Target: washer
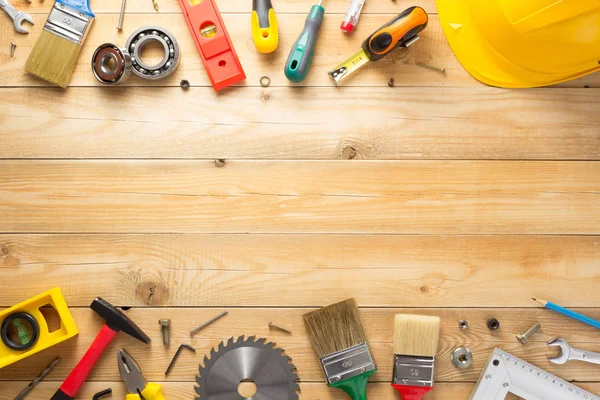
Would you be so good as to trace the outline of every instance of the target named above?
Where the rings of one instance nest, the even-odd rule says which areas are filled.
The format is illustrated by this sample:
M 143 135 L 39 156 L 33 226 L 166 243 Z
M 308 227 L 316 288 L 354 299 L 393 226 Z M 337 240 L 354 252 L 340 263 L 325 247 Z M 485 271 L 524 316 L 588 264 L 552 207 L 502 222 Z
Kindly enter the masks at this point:
M 155 26 L 143 27 L 135 31 L 128 39 L 126 45 L 126 50 L 130 53 L 132 60 L 133 73 L 138 76 L 145 79 L 154 80 L 164 79 L 174 73 L 177 68 L 179 63 L 180 55 L 178 44 L 175 38 L 170 32 L 163 28 Z M 156 42 L 163 46 L 164 54 L 162 60 L 155 65 L 149 65 L 143 62 L 140 55 L 145 47 L 152 42 Z
M 128 52 L 111 43 L 105 43 L 98 47 L 94 53 L 92 59 L 92 70 L 97 80 L 103 84 L 108 85 L 117 85 L 127 80 L 131 73 L 132 67 L 132 61 Z

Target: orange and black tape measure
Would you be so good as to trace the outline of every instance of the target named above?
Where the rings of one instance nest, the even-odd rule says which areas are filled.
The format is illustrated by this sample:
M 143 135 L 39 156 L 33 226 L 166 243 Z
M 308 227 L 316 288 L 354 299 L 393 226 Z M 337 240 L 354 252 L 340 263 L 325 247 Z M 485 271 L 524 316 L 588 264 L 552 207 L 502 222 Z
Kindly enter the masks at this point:
M 428 13 L 422 8 L 417 6 L 413 6 L 401 13 L 367 38 L 362 45 L 363 50 L 369 55 L 371 61 L 377 61 L 381 59 L 396 48 L 408 46 L 418 38 L 418 34 L 426 28 L 428 21 Z

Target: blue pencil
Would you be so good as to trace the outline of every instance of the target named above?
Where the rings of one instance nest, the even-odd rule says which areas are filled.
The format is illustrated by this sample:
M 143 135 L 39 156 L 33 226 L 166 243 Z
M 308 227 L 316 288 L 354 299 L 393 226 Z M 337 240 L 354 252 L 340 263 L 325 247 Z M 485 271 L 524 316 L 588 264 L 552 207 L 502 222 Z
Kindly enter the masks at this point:
M 585 323 L 594 327 L 600 329 L 600 321 L 595 320 L 591 318 L 558 305 L 541 299 L 531 298 L 535 301 L 542 305 L 546 308 L 554 311 L 577 320 L 581 322 Z

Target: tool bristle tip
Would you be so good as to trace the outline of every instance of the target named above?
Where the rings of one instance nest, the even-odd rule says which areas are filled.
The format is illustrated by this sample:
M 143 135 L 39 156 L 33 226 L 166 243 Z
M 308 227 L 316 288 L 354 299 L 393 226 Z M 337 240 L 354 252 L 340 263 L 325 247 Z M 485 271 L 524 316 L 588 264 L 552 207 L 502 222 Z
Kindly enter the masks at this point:
M 404 314 L 397 314 L 395 318 L 394 341 L 394 354 L 413 356 L 433 357 L 436 356 L 440 333 L 440 318 L 435 316 L 431 316 Z
M 82 47 L 81 44 L 75 43 L 61 37 L 49 31 L 43 31 L 35 45 L 26 63 L 25 68 L 27 72 L 62 88 L 66 88 L 70 80 Z
M 330 305 L 321 309 L 308 313 L 304 315 L 304 322 L 311 342 L 315 351 L 320 358 L 326 355 L 330 354 L 367 342 L 366 336 L 360 318 L 359 309 L 354 299 L 350 299 Z

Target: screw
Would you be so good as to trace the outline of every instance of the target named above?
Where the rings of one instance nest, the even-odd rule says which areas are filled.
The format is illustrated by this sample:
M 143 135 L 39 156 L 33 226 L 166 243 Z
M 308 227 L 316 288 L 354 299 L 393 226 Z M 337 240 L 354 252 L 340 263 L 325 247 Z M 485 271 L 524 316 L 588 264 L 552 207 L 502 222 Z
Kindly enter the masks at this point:
M 122 0 L 120 15 L 119 17 L 117 29 L 121 31 L 123 27 L 123 22 L 125 10 L 126 0 Z
M 529 329 L 524 333 L 522 334 L 517 334 L 516 336 L 519 341 L 524 345 L 527 344 L 529 338 L 534 334 L 541 328 L 541 324 L 540 323 L 536 323 Z
M 228 314 L 228 311 L 225 311 L 207 321 L 196 328 L 190 331 L 190 336 L 192 336 L 204 328 L 209 325 Z
M 389 79 L 391 80 L 389 80 L 387 85 L 390 87 L 394 87 L 395 85 L 395 81 L 393 77 L 391 78 Z
M 488 329 L 494 331 L 499 329 L 500 327 L 500 323 L 497 319 L 493 318 L 492 318 L 487 321 L 487 325 Z
M 11 41 L 10 57 L 14 57 L 15 50 L 17 46 L 16 43 L 12 42 Z
M 185 90 L 189 89 L 191 85 L 189 81 L 184 79 L 180 81 L 180 87 Z
M 167 347 L 170 343 L 170 328 L 171 320 L 169 319 L 160 319 L 158 322 L 162 329 L 163 344 Z
M 290 334 L 292 334 L 292 332 L 291 331 L 287 329 L 277 325 L 271 322 L 270 321 L 268 325 L 270 329 L 277 329 L 283 332 Z
M 225 166 L 226 162 L 226 160 L 224 159 L 216 159 L 215 162 L 215 166 L 219 168 L 221 168 Z
M 468 322 L 465 320 L 460 320 L 459 323 L 459 327 L 462 329 L 468 329 L 469 327 Z
M 416 63 L 417 66 L 434 71 L 444 74 L 446 73 L 446 69 L 444 68 L 439 68 L 425 64 L 421 63 Z

